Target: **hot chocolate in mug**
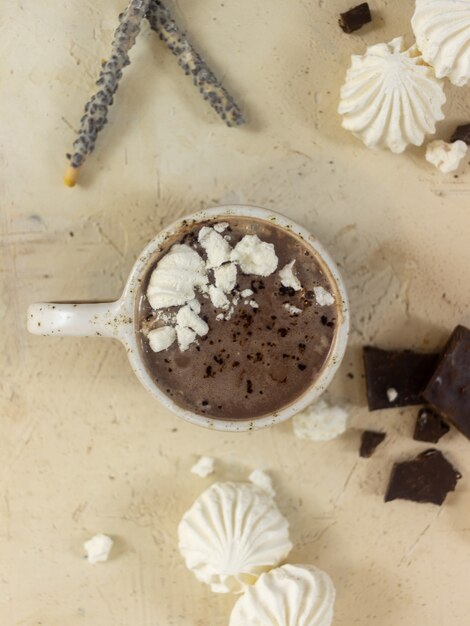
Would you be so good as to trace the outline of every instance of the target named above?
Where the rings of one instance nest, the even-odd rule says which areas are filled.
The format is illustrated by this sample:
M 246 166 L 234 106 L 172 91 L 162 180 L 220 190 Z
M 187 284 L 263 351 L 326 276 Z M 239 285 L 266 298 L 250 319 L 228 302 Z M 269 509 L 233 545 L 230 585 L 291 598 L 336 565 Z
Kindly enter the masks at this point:
M 224 431 L 244 431 L 262 428 L 288 419 L 314 401 L 329 385 L 343 358 L 347 343 L 349 328 L 348 300 L 342 278 L 330 255 L 310 232 L 283 215 L 259 207 L 231 205 L 207 209 L 178 220 L 163 230 L 150 242 L 139 256 L 131 271 L 122 296 L 114 302 L 92 303 L 64 303 L 56 302 L 32 304 L 28 310 L 28 331 L 36 335 L 63 336 L 90 336 L 117 339 L 126 349 L 132 369 L 145 388 L 168 409 L 193 424 Z M 215 226 L 231 247 L 242 238 L 241 232 L 258 236 L 261 241 L 272 240 L 278 242 L 272 249 L 282 252 L 281 248 L 300 251 L 305 256 L 287 264 L 280 263 L 270 278 L 240 275 L 244 261 L 239 260 L 237 285 L 240 289 L 233 298 L 230 316 L 219 313 L 210 320 L 220 349 L 219 356 L 214 355 L 215 363 L 201 372 L 202 360 L 213 344 L 210 331 L 181 354 L 176 342 L 168 350 L 168 359 L 159 351 L 154 358 L 169 365 L 164 371 L 165 377 L 181 387 L 178 392 L 173 394 L 166 379 L 164 385 L 149 365 L 153 356 L 143 332 L 142 302 L 151 310 L 144 293 L 153 270 L 175 244 L 187 247 L 192 237 L 197 243 L 197 233 L 205 226 Z M 217 413 L 217 406 L 210 400 L 191 400 L 199 390 L 203 398 L 205 386 L 212 393 L 229 395 L 232 404 L 237 393 L 244 408 L 240 413 Z M 315 294 L 295 285 L 292 268 L 305 275 L 302 265 L 315 267 L 328 289 L 314 286 Z M 325 344 L 322 359 L 310 379 L 302 378 L 309 363 L 309 355 L 320 353 L 321 340 Z M 291 398 L 282 383 L 286 382 L 287 376 L 278 380 L 270 371 L 275 367 L 276 350 L 281 361 L 277 371 L 289 372 L 290 387 Z M 289 341 L 299 347 L 299 354 L 281 354 L 283 342 Z M 269 388 L 256 388 L 256 372 L 270 382 Z M 309 317 L 302 320 L 302 308 L 291 304 L 291 297 L 299 304 L 300 293 Z M 279 278 L 283 265 L 287 268 L 287 284 L 294 286 L 280 287 Z M 321 307 L 334 302 L 334 315 L 330 320 Z M 271 322 L 266 323 L 266 314 L 275 310 L 262 312 L 263 308 L 277 306 L 278 315 L 269 315 Z M 227 380 L 240 382 L 240 389 L 224 387 Z M 211 305 L 206 291 L 200 298 L 203 308 Z M 254 409 L 250 415 L 250 406 L 270 407 L 264 413 Z M 239 337 L 237 357 L 229 354 Z M 287 316 L 290 321 L 279 328 L 280 319 Z M 254 289 L 243 289 L 239 285 L 243 280 Z M 218 382 L 214 377 L 220 369 L 222 379 Z M 182 401 L 187 385 L 189 397 Z M 254 326 L 262 318 L 264 326 Z

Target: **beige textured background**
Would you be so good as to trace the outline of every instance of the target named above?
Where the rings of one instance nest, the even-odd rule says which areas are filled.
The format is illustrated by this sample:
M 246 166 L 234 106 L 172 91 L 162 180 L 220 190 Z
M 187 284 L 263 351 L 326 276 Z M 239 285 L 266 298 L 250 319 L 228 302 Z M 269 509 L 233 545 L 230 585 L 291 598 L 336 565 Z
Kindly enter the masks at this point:
M 469 224 L 470 169 L 467 162 L 457 177 L 441 175 L 425 163 L 422 149 L 413 149 L 403 156 L 371 153 L 341 128 L 336 112 L 338 90 L 352 52 L 404 33 L 411 44 L 412 1 L 374 2 L 375 22 L 351 37 L 337 28 L 337 14 L 351 5 L 345 0 L 178 0 L 176 12 L 196 43 L 239 100 L 250 122 L 242 129 L 226 129 L 200 97 L 154 34 L 144 27 L 110 113 L 110 121 L 84 171 L 81 186 L 71 190 L 62 185 L 64 161 L 102 57 L 106 57 L 122 1 L 63 0 L 5 0 L 0 7 L 1 98 L 0 103 L 0 271 L 0 624 L 7 626 L 223 626 L 234 598 L 213 595 L 187 572 L 176 549 L 176 525 L 182 513 L 209 482 L 188 474 L 199 453 L 217 457 L 219 479 L 243 479 L 255 466 L 271 471 L 279 494 L 278 503 L 292 524 L 293 561 L 312 562 L 329 571 L 339 590 L 334 626 L 468 624 L 468 565 L 470 557 L 470 443 L 453 431 L 439 445 L 464 476 L 443 507 L 382 501 L 391 464 L 427 448 L 410 438 L 416 410 L 367 413 L 357 347 L 368 341 L 391 347 L 435 348 L 458 322 L 469 324 L 470 269 Z M 329 246 L 345 275 L 354 311 L 351 349 L 330 394 L 354 406 L 350 432 L 334 442 L 316 445 L 293 438 L 290 423 L 250 435 L 226 436 L 189 426 L 165 411 L 137 384 L 119 345 L 107 340 L 27 337 L 24 312 L 31 301 L 53 299 L 108 299 L 118 296 L 136 255 L 163 224 L 200 207 L 229 202 L 250 203 L 278 209 L 310 228 Z M 82 542 L 97 532 L 110 533 L 117 542 L 110 562 L 92 567 L 83 559 Z M 448 118 L 437 134 L 446 139 L 455 121 L 469 121 L 468 90 L 449 89 Z M 371 460 L 358 458 L 359 428 L 385 428 L 389 437 Z

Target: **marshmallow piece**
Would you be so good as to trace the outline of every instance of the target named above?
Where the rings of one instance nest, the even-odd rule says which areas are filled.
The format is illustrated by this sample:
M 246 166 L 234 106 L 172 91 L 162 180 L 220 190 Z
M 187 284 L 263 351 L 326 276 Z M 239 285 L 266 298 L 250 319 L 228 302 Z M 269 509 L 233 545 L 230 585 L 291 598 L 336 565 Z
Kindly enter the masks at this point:
M 396 389 L 394 388 L 388 388 L 386 392 L 387 393 L 387 397 L 389 402 L 394 402 L 398 397 L 398 393 Z
M 148 334 L 148 339 L 150 347 L 154 352 L 159 352 L 167 349 L 173 344 L 176 339 L 176 332 L 174 328 L 169 326 L 164 326 L 151 330 Z
M 159 260 L 151 275 L 146 295 L 153 309 L 160 309 L 168 307 L 184 305 L 195 297 L 195 290 L 203 288 L 208 282 L 204 261 L 195 250 L 185 244 L 175 244 L 168 253 Z
M 330 406 L 325 400 L 319 400 L 294 416 L 292 421 L 294 433 L 296 437 L 313 441 L 328 441 L 333 439 L 345 432 L 347 424 L 348 413 L 345 409 L 338 406 Z
M 240 294 L 242 298 L 247 298 L 251 296 L 254 292 L 250 289 L 244 289 Z
M 236 284 L 237 275 L 237 271 L 236 264 L 232 263 L 227 263 L 214 270 L 215 286 L 220 289 L 224 292 L 227 293 L 231 292 L 234 288 Z
M 441 140 L 436 140 L 431 142 L 427 145 L 425 157 L 428 162 L 432 164 L 443 173 L 449 173 L 456 170 L 459 166 L 461 161 L 466 155 L 468 148 L 467 144 L 464 141 L 458 140 L 452 143 L 448 143 Z
M 204 478 L 208 476 L 214 472 L 214 468 L 215 462 L 213 458 L 206 456 L 202 456 L 193 466 L 190 472 L 200 477 Z
M 229 261 L 232 249 L 228 242 L 217 232 L 213 228 L 204 226 L 199 232 L 198 241 L 204 249 L 207 255 L 207 261 L 206 265 L 207 269 L 216 268 Z
M 244 274 L 252 274 L 262 276 L 269 276 L 275 271 L 278 265 L 278 261 L 273 244 L 266 242 L 260 240 L 257 235 L 245 235 L 236 245 L 231 254 L 231 260 L 238 263 L 241 269 Z
M 313 289 L 318 306 L 327 306 L 332 305 L 335 301 L 333 295 L 329 292 L 322 286 L 317 286 Z
M 289 287 L 297 291 L 301 290 L 302 286 L 299 280 L 293 271 L 295 260 L 293 260 L 286 265 L 279 271 L 279 275 L 281 283 L 284 287 Z
M 113 545 L 113 540 L 108 536 L 99 533 L 83 544 L 86 553 L 86 557 L 89 563 L 94 564 L 100 562 L 106 562 L 108 558 Z

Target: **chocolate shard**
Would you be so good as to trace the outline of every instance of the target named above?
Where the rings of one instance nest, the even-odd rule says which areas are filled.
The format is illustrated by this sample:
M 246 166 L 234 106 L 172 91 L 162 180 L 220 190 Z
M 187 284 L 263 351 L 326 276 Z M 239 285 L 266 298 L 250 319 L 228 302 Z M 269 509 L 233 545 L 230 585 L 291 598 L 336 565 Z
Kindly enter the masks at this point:
M 441 505 L 450 491 L 454 491 L 458 480 L 461 478 L 461 474 L 450 464 L 440 451 L 433 449 L 429 449 L 412 460 L 394 464 L 385 496 L 385 502 L 400 499 L 408 500 L 419 503 L 429 503 Z
M 430 379 L 439 359 L 439 355 L 430 353 L 416 353 L 409 350 L 401 351 L 388 351 L 369 346 L 363 347 L 368 402 L 369 410 L 374 410 L 412 405 L 423 404 L 422 391 Z
M 456 128 L 450 140 L 451 143 L 459 140 L 463 141 L 468 145 L 470 145 L 470 124 L 464 124 L 466 125 L 461 125 Z
M 457 326 L 453 332 L 423 393 L 425 400 L 443 417 L 454 425 L 461 433 L 470 439 L 470 330 L 463 326 Z
M 449 425 L 442 419 L 440 415 L 428 407 L 420 409 L 417 416 L 413 438 L 418 441 L 437 443 L 441 437 L 445 435 L 450 429 Z
M 365 431 L 362 433 L 360 451 L 359 453 L 361 458 L 370 458 L 375 451 L 379 444 L 383 442 L 386 436 L 386 433 L 374 431 Z
M 349 34 L 361 28 L 367 23 L 371 22 L 372 18 L 369 6 L 367 2 L 364 2 L 352 8 L 346 12 L 340 14 L 340 17 L 338 22 L 341 28 L 344 32 Z

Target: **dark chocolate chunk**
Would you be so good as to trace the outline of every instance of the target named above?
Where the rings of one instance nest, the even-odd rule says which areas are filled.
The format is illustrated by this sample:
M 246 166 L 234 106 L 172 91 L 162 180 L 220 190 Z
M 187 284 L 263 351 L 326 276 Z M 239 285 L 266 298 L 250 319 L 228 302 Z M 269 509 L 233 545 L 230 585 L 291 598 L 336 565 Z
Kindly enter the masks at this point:
M 410 500 L 414 502 L 425 503 L 431 503 L 441 505 L 449 492 L 454 490 L 461 475 L 447 460 L 439 450 L 429 449 L 410 461 L 397 463 L 393 466 L 385 497 L 386 502 L 398 499 Z
M 344 32 L 349 34 L 359 29 L 364 25 L 372 21 L 370 9 L 368 3 L 364 2 L 346 12 L 340 14 L 339 25 Z
M 373 431 L 365 431 L 362 433 L 360 450 L 359 455 L 364 458 L 368 458 L 372 456 L 379 444 L 382 443 L 386 436 L 386 433 Z
M 441 437 L 447 433 L 450 429 L 449 425 L 434 411 L 427 407 L 421 409 L 418 413 L 413 438 L 418 441 L 437 443 Z
M 454 132 L 450 140 L 451 143 L 459 140 L 463 141 L 468 145 L 470 145 L 470 124 L 466 124 L 457 127 Z
M 388 351 L 368 346 L 363 348 L 367 389 L 368 405 L 370 410 L 398 407 L 412 405 L 423 404 L 422 391 L 430 379 L 439 359 L 439 354 L 431 354 L 415 353 L 409 350 L 403 351 Z
M 425 400 L 447 420 L 453 424 L 466 436 L 470 439 L 470 330 L 462 326 L 456 326 L 423 393 Z

